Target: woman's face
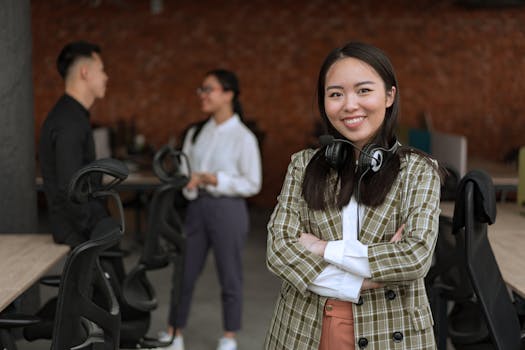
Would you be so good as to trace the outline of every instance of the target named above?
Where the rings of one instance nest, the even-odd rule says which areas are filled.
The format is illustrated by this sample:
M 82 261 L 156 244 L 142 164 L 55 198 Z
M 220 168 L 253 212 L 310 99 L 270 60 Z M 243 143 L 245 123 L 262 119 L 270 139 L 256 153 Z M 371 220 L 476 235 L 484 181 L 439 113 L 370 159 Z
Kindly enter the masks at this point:
M 389 87 L 390 91 L 386 91 L 383 80 L 371 66 L 360 60 L 350 57 L 346 57 L 335 62 L 327 71 L 324 94 L 325 111 L 330 122 L 337 131 L 346 138 L 361 148 L 371 141 L 380 128 L 384 120 L 386 109 L 394 103 L 395 87 Z
M 232 91 L 224 91 L 220 83 L 216 77 L 212 75 L 205 78 L 201 87 L 198 91 L 199 96 L 201 101 L 201 109 L 204 113 L 209 114 L 215 114 L 222 109 L 231 107 L 233 95 Z

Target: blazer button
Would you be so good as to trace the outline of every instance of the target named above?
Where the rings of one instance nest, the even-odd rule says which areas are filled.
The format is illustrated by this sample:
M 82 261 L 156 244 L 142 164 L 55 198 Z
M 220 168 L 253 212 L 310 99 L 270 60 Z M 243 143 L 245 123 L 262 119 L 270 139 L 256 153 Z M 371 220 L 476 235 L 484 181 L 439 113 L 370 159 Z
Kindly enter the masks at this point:
M 401 342 L 403 339 L 403 333 L 399 332 L 394 332 L 393 334 L 393 338 L 394 342 Z
M 387 290 L 385 293 L 386 298 L 389 300 L 394 300 L 396 297 L 396 293 L 392 290 Z
M 363 303 L 363 299 L 360 295 L 358 302 L 357 301 L 356 305 L 363 305 L 364 301 Z
M 368 343 L 368 342 L 367 338 L 360 338 L 358 341 L 358 345 L 360 348 L 364 348 L 367 347 Z

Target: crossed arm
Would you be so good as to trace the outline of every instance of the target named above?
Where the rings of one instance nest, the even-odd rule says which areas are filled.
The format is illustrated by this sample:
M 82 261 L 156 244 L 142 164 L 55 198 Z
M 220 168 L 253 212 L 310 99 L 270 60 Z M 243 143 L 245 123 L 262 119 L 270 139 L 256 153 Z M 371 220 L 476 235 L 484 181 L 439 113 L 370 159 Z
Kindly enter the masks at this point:
M 322 240 L 314 235 L 309 233 L 302 233 L 299 238 L 298 242 L 307 250 L 312 253 L 321 257 L 324 257 L 326 247 L 329 242 Z M 380 288 L 384 286 L 384 284 L 375 282 L 368 278 L 365 278 L 361 287 L 361 290 Z M 389 243 L 397 243 L 402 239 L 402 235 L 405 225 L 403 224 L 396 232 L 392 238 L 390 239 Z

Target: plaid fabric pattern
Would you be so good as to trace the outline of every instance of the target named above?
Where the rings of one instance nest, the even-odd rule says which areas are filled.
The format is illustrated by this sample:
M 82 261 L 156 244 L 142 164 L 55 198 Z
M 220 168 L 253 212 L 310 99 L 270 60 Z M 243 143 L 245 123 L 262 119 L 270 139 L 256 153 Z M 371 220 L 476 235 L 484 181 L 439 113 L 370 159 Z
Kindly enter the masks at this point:
M 401 167 L 399 175 L 382 205 L 376 208 L 365 208 L 365 217 L 360 233 L 360 241 L 368 245 L 369 260 L 373 281 L 384 283 L 385 287 L 361 292 L 362 303 L 354 305 L 356 348 L 360 348 L 366 338 L 367 346 L 362 348 L 377 350 L 394 349 L 436 349 L 432 327 L 433 322 L 423 280 L 430 266 L 438 230 L 440 183 L 438 174 L 424 158 L 414 153 L 401 159 Z M 342 240 L 342 227 L 341 210 L 309 211 L 300 192 L 305 169 L 315 150 L 303 150 L 293 155 L 277 204 L 268 224 L 267 267 L 283 281 L 265 343 L 265 349 L 274 350 L 287 349 L 291 350 L 318 349 L 322 323 L 323 309 L 326 299 L 307 290 L 307 286 L 311 283 L 327 264 L 323 259 L 308 252 L 297 242 L 301 232 L 309 232 L 325 240 Z M 388 242 L 403 222 L 405 226 L 402 241 L 394 244 Z M 336 181 L 335 172 L 331 181 Z

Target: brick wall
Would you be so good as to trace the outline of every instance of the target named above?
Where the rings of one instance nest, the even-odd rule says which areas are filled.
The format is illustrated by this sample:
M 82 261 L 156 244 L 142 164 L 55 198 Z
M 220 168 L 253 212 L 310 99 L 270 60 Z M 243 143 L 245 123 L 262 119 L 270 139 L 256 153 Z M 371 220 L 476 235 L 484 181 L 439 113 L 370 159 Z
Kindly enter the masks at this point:
M 419 1 L 405 0 L 374 2 L 364 0 L 300 1 L 292 0 L 214 1 L 164 0 L 164 11 L 157 15 L 150 14 L 147 0 L 120 0 L 102 0 L 98 7 L 88 6 L 86 1 L 32 0 L 33 53 L 36 135 L 46 114 L 62 91 L 62 84 L 54 67 L 55 57 L 65 42 L 81 38 L 100 43 L 110 79 L 106 98 L 96 103 L 92 110 L 93 122 L 115 126 L 118 119 L 135 120 L 137 128 L 155 148 L 164 145 L 172 135 L 177 137 L 189 123 L 203 118 L 195 92 L 207 70 L 223 66 L 239 74 L 242 92 L 241 97 L 248 119 L 253 119 L 266 134 L 263 147 L 264 189 L 253 201 L 264 206 L 274 206 L 291 154 L 309 144 L 317 114 L 315 100 L 315 83 L 320 64 L 329 50 L 352 39 L 369 42 L 383 48 L 390 56 L 397 71 L 402 97 L 402 123 L 413 127 L 422 125 L 422 114 L 431 115 L 436 130 L 467 135 L 470 155 L 499 160 L 512 148 L 525 143 L 525 97 L 525 7 L 468 10 L 450 1 Z

